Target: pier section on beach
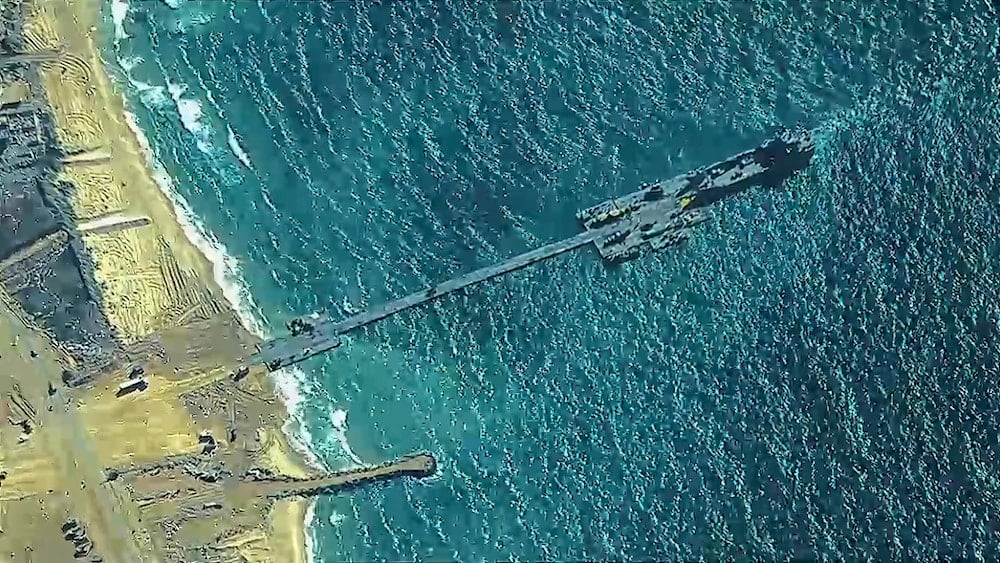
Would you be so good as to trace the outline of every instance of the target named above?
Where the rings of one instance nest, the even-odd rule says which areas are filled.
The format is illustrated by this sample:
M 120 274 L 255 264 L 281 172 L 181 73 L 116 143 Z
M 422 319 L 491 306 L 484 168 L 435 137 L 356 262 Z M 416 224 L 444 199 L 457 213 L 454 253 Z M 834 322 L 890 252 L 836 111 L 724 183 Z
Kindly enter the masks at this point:
M 130 489 L 144 518 L 163 531 L 168 544 L 165 550 L 174 561 L 213 561 L 246 537 L 243 522 L 247 516 L 240 508 L 249 504 L 261 507 L 288 500 L 348 492 L 357 487 L 400 478 L 423 478 L 435 475 L 437 462 L 430 453 L 418 453 L 379 465 L 356 467 L 328 474 L 319 473 L 294 477 L 276 474 L 273 470 L 254 465 L 240 468 L 226 460 L 231 453 L 225 444 L 203 434 L 200 451 L 174 456 L 158 461 L 107 468 L 104 473 L 109 482 Z M 209 536 L 196 531 L 219 518 L 236 525 Z
M 245 490 L 248 495 L 275 498 L 283 498 L 291 496 L 311 496 L 345 491 L 361 486 L 403 477 L 426 478 L 434 475 L 437 470 L 437 463 L 433 455 L 425 453 L 402 457 L 398 460 L 375 466 L 355 468 L 313 478 L 303 479 L 281 479 L 265 478 L 258 480 L 242 481 L 239 486 Z

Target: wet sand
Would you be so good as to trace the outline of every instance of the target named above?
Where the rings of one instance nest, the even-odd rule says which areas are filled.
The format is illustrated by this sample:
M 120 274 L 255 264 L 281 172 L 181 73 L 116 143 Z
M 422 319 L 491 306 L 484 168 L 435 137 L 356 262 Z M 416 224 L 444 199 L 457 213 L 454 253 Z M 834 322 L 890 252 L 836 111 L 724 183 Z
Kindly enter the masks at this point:
M 212 265 L 185 236 L 169 200 L 160 192 L 137 138 L 126 121 L 122 99 L 102 67 L 96 46 L 100 3 L 96 0 L 45 0 L 27 10 L 23 35 L 27 53 L 63 50 L 57 61 L 38 63 L 46 101 L 51 109 L 59 143 L 66 151 L 93 151 L 111 158 L 80 159 L 64 164 L 58 178 L 69 183 L 67 205 L 76 225 L 101 225 L 111 214 L 141 219 L 117 229 L 96 228 L 80 233 L 99 292 L 100 306 L 123 349 L 132 350 L 128 365 L 142 365 L 151 384 L 145 392 L 120 398 L 114 396 L 126 365 L 98 377 L 92 385 L 71 390 L 61 385 L 60 376 L 70 360 L 61 342 L 37 333 L 38 323 L 5 293 L 0 304 L 0 357 L 13 373 L 0 375 L 0 406 L 9 409 L 24 398 L 38 415 L 28 440 L 19 440 L 20 429 L 5 421 L 0 432 L 0 466 L 8 475 L 0 485 L 0 558 L 15 561 L 62 561 L 72 557 L 72 544 L 62 539 L 59 527 L 68 516 L 80 519 L 104 561 L 192 559 L 196 546 L 218 554 L 230 549 L 253 561 L 297 562 L 306 560 L 304 514 L 308 501 L 229 497 L 220 514 L 180 518 L 153 503 L 142 507 L 135 500 L 146 490 L 176 485 L 169 475 L 104 483 L 105 471 L 198 451 L 199 433 L 208 431 L 220 441 L 224 466 L 236 476 L 251 467 L 263 467 L 298 478 L 311 474 L 300 455 L 291 448 L 280 430 L 288 415 L 264 371 L 255 371 L 236 388 L 228 374 L 255 340 L 238 321 L 213 276 Z

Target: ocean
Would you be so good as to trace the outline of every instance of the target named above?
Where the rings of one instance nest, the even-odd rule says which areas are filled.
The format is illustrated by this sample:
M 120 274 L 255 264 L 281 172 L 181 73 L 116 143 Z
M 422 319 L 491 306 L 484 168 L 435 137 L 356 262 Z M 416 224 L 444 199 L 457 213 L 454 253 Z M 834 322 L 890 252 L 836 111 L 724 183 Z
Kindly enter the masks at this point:
M 778 189 L 753 191 L 723 202 L 687 244 L 609 268 L 588 248 L 376 324 L 335 351 L 278 376 L 295 416 L 291 431 L 329 469 L 379 462 L 422 449 L 439 456 L 440 475 L 428 481 L 403 480 L 318 500 L 310 519 L 310 547 L 316 561 L 423 560 L 858 560 L 996 559 L 1000 554 L 1000 388 L 996 384 L 1000 351 L 1000 57 L 997 7 L 989 2 L 733 2 L 575 1 L 253 2 L 114 0 L 106 4 L 104 55 L 157 162 L 162 182 L 217 263 L 217 273 L 248 323 L 275 334 L 293 317 L 317 310 L 342 316 L 577 231 L 575 210 L 756 146 L 780 125 L 816 128 L 818 147 L 812 166 Z

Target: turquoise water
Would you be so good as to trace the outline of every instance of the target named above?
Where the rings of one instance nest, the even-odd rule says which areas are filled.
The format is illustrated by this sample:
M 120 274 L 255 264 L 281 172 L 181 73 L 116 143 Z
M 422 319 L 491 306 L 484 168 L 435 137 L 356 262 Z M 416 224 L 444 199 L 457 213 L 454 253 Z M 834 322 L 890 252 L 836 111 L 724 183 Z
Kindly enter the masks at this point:
M 754 146 L 780 124 L 819 127 L 819 146 L 812 168 L 780 189 L 727 200 L 685 246 L 612 269 L 585 250 L 382 322 L 334 353 L 302 365 L 300 410 L 309 445 L 331 469 L 427 449 L 440 457 L 441 476 L 426 482 L 397 482 L 319 501 L 311 528 L 317 560 L 617 560 L 998 557 L 1000 510 L 997 455 L 1000 240 L 997 14 L 985 3 L 633 2 L 175 2 L 109 6 L 107 59 L 118 75 L 157 157 L 199 220 L 237 261 L 255 315 L 274 331 L 298 313 L 360 309 L 576 231 L 574 210 Z

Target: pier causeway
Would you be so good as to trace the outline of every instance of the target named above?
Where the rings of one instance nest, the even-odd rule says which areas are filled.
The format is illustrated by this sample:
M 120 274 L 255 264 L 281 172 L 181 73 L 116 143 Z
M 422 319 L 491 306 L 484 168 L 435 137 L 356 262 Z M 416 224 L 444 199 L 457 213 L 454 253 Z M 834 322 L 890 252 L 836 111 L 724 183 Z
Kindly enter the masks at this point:
M 668 180 L 644 186 L 636 192 L 600 203 L 577 213 L 577 218 L 585 230 L 578 234 L 517 255 L 502 262 L 482 268 L 425 288 L 361 313 L 335 322 L 323 314 L 297 318 L 289 324 L 290 334 L 261 342 L 248 363 L 265 366 L 271 372 L 339 347 L 346 333 L 469 287 L 594 243 L 602 259 L 608 262 L 618 262 L 634 259 L 643 253 L 681 244 L 689 237 L 691 228 L 709 218 L 709 207 L 721 200 L 757 185 L 776 187 L 794 173 L 808 166 L 814 151 L 813 133 L 800 129 L 792 131 L 784 130 L 758 147 L 725 160 Z

